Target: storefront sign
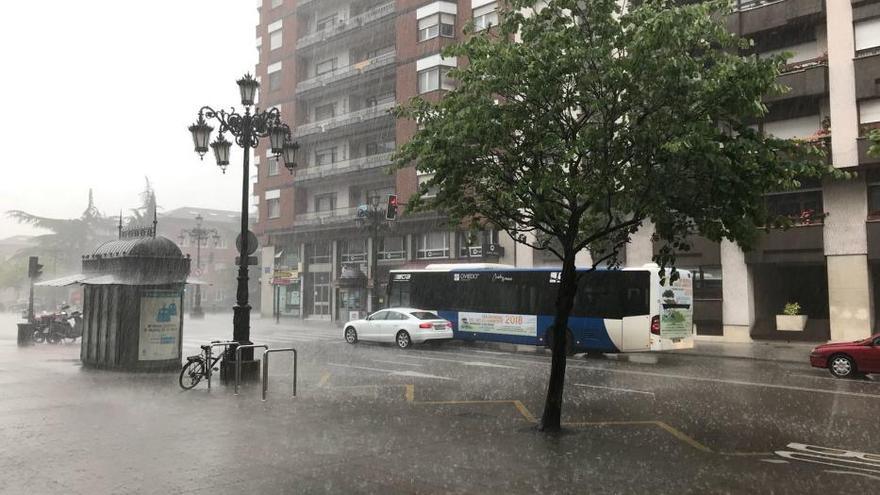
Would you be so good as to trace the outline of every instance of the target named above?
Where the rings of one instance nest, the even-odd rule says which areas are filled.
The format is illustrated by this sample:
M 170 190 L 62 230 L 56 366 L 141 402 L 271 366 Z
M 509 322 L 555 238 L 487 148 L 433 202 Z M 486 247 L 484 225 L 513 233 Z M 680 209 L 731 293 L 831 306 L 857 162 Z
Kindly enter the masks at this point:
M 140 323 L 138 359 L 142 361 L 179 359 L 181 324 L 180 311 L 181 297 L 179 291 L 147 291 L 142 294 L 140 305 Z
M 661 297 L 660 334 L 662 338 L 675 339 L 681 339 L 691 337 L 693 332 L 693 288 L 692 279 L 682 277 L 670 286 L 661 286 Z
M 461 332 L 473 332 L 526 336 L 537 337 L 537 316 L 533 315 L 500 314 L 488 313 L 475 313 L 459 312 L 458 330 Z

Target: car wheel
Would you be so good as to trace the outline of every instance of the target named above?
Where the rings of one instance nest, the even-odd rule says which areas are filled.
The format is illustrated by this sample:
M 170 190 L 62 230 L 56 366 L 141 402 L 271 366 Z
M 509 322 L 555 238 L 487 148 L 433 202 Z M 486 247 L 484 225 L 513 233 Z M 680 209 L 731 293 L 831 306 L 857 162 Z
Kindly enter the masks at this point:
M 838 378 L 850 378 L 857 374 L 857 372 L 855 364 L 851 357 L 843 354 L 838 354 L 832 356 L 829 360 L 828 367 L 832 375 Z
M 412 344 L 410 336 L 405 330 L 400 330 L 397 334 L 395 340 L 396 343 L 399 348 L 404 349 L 409 348 Z
M 357 333 L 354 327 L 347 327 L 344 336 L 347 343 L 352 344 L 356 344 L 358 341 Z

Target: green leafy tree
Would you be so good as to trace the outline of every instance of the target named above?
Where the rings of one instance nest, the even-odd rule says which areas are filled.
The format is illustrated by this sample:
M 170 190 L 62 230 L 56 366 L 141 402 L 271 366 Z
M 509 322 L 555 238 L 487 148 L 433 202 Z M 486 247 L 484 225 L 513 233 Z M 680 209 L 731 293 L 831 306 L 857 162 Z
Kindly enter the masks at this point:
M 418 122 L 418 131 L 395 155 L 396 168 L 415 166 L 433 176 L 410 201 L 414 209 L 439 209 L 454 221 L 489 222 L 524 244 L 554 253 L 563 263 L 551 336 L 552 358 L 551 371 L 540 429 L 547 431 L 559 430 L 563 398 L 566 329 L 577 288 L 576 254 L 586 248 L 594 253 L 593 268 L 603 263 L 619 264 L 618 255 L 637 228 L 650 219 L 663 248 L 655 258 L 662 266 L 674 264 L 675 252 L 688 249 L 688 236 L 697 232 L 712 240 L 731 239 L 746 249 L 755 242 L 759 226 L 770 225 L 763 197 L 766 192 L 796 188 L 802 178 L 823 176 L 829 169 L 822 150 L 815 146 L 761 135 L 749 126 L 767 112 L 761 97 L 783 89 L 776 82 L 784 57 L 740 56 L 749 43 L 728 32 L 723 23 L 728 1 L 680 6 L 670 1 L 646 1 L 624 12 L 615 0 L 549 0 L 545 8 L 535 11 L 535 0 L 509 0 L 499 26 L 444 49 L 444 57 L 458 57 L 460 67 L 449 74 L 458 85 L 436 103 L 417 98 L 396 110 L 397 117 Z M 436 192 L 431 200 L 422 198 L 429 189 Z
M 80 268 L 80 261 L 83 254 L 91 253 L 98 245 L 114 238 L 116 231 L 116 224 L 114 219 L 103 216 L 94 204 L 93 193 L 89 190 L 88 205 L 79 218 L 65 219 L 48 218 L 17 210 L 6 211 L 7 216 L 21 223 L 32 225 L 37 228 L 49 231 L 49 233 L 36 236 L 36 248 L 29 248 L 25 254 L 41 256 L 49 274 L 59 274 L 77 272 Z

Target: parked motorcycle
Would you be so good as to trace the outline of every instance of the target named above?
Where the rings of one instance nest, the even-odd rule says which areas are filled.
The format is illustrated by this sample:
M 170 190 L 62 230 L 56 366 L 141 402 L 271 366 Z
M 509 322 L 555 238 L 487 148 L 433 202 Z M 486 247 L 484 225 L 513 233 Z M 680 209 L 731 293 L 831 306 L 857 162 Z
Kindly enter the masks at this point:
M 35 328 L 33 336 L 34 341 L 38 343 L 47 342 L 53 344 L 57 344 L 68 338 L 72 343 L 82 336 L 83 328 L 82 314 L 78 311 L 67 313 L 68 306 L 64 305 L 59 312 L 39 316 L 35 318 Z

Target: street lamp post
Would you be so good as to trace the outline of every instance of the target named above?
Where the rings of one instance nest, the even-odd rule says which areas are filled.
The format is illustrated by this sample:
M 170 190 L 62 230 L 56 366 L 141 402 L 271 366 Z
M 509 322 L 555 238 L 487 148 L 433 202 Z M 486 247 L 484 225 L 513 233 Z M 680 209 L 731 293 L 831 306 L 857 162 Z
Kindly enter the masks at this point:
M 191 229 L 182 229 L 179 237 L 182 241 L 187 238 L 196 243 L 196 261 L 197 277 L 201 277 L 201 271 L 200 254 L 202 242 L 212 238 L 216 247 L 220 238 L 218 231 L 212 228 L 210 229 L 202 227 L 203 218 L 199 213 L 196 217 L 196 226 Z M 201 284 L 196 284 L 195 291 L 195 302 L 190 314 L 191 318 L 197 319 L 204 318 L 204 312 L 201 306 L 201 294 L 200 290 Z
M 228 132 L 235 138 L 234 142 L 243 149 L 243 173 L 242 178 L 240 252 L 237 281 L 236 304 L 233 309 L 233 340 L 243 345 L 250 344 L 250 306 L 248 302 L 248 247 L 249 163 L 250 150 L 257 147 L 261 138 L 269 138 L 272 152 L 282 157 L 287 168 L 292 174 L 296 164 L 294 158 L 299 145 L 292 141 L 290 127 L 282 121 L 280 111 L 276 108 L 261 111 L 258 107 L 250 108 L 255 104 L 259 82 L 248 74 L 237 81 L 244 110 L 243 114 L 239 113 L 233 108 L 228 112 L 224 110 L 217 111 L 206 105 L 199 110 L 197 121 L 189 127 L 193 140 L 195 150 L 202 158 L 208 151 L 209 146 L 213 151 L 218 165 L 224 173 L 229 163 L 229 154 L 232 142 L 226 140 L 223 133 Z M 209 145 L 212 128 L 205 119 L 219 122 L 219 137 Z M 242 361 L 253 361 L 253 349 L 243 349 Z

